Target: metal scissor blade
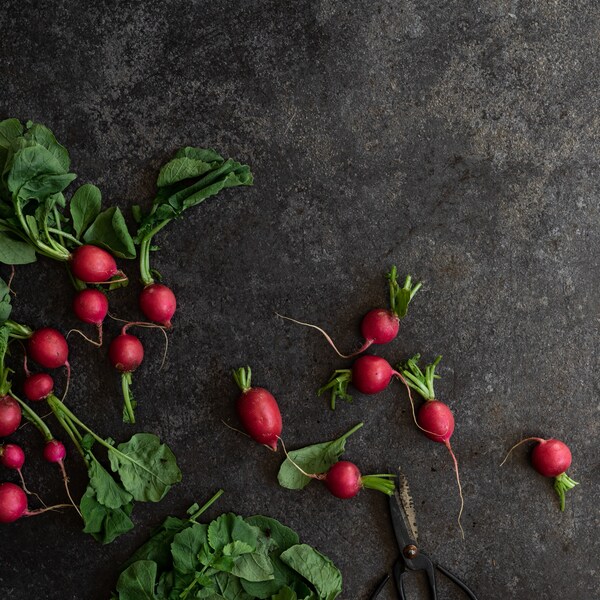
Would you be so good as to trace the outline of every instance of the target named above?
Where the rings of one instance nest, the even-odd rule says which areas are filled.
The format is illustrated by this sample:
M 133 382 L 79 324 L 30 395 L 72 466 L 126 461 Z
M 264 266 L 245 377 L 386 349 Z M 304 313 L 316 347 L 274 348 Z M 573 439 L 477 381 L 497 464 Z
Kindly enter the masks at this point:
M 411 528 L 403 508 L 401 499 L 397 490 L 389 499 L 390 508 L 392 523 L 399 549 L 402 552 L 405 547 L 409 545 L 416 545 L 416 540 L 410 532 Z
M 418 531 L 416 521 L 416 513 L 414 504 L 407 479 L 400 468 L 398 468 L 399 474 L 398 480 L 399 486 L 399 496 L 405 515 L 405 524 L 414 541 L 418 541 Z

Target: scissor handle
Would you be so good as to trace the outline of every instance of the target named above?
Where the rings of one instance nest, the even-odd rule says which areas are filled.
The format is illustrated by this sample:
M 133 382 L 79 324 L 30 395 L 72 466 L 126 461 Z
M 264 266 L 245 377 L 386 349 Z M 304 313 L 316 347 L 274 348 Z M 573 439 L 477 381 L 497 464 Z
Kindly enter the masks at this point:
M 472 590 L 457 576 L 440 565 L 436 563 L 435 567 L 448 578 L 461 588 L 469 597 L 472 600 L 478 600 L 476 596 Z
M 417 571 L 425 571 L 427 577 L 431 600 L 437 600 L 437 590 L 436 586 L 434 566 L 430 559 L 423 554 L 421 563 L 417 569 L 411 569 Z M 407 570 L 401 568 L 398 560 L 393 566 L 394 577 L 401 600 L 407 600 L 406 593 L 404 587 L 404 578 Z

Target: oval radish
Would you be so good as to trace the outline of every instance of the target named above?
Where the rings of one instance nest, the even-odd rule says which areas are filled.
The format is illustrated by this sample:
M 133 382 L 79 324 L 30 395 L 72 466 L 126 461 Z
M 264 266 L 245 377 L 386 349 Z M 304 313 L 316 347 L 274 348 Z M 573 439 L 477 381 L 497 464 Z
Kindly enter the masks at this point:
M 26 493 L 18 486 L 9 482 L 0 483 L 0 523 L 10 523 L 15 521 L 24 516 L 27 517 L 38 515 L 50 510 L 71 506 L 72 505 L 62 504 L 44 508 L 33 511 L 28 510 Z
M 68 357 L 69 351 L 67 342 L 63 335 L 58 330 L 48 327 L 35 331 L 29 339 L 27 348 L 29 356 L 36 362 L 43 367 L 50 369 L 54 369 L 68 364 Z
M 129 373 L 133 372 L 139 367 L 143 360 L 144 356 L 144 351 L 142 343 L 136 336 L 127 333 L 123 333 L 112 340 L 109 349 L 109 359 L 114 368 L 123 373 Z
M 149 320 L 160 324 L 168 328 L 172 326 L 171 320 L 176 310 L 176 298 L 171 289 L 162 284 L 153 283 L 145 287 L 142 291 L 139 297 L 139 302 L 140 308 L 143 313 Z
M 109 305 L 107 297 L 100 291 L 96 289 L 88 288 L 77 292 L 73 300 L 72 307 L 74 312 L 78 319 L 86 323 L 101 326 L 108 312 Z
M 71 255 L 71 271 L 76 278 L 86 283 L 103 283 L 107 281 L 119 272 L 115 260 L 111 254 L 99 247 L 92 245 L 84 245 L 77 248 Z
M 25 396 L 29 401 L 36 402 L 44 400 L 53 392 L 54 385 L 53 378 L 49 375 L 45 373 L 39 373 L 28 376 L 23 383 L 23 391 Z
M 361 332 L 364 338 L 364 342 L 359 349 L 350 354 L 342 354 L 338 349 L 329 335 L 321 327 L 275 313 L 280 317 L 300 325 L 310 327 L 319 331 L 325 338 L 339 356 L 343 358 L 351 358 L 363 352 L 374 344 L 387 344 L 397 337 L 400 325 L 400 320 L 406 316 L 410 302 L 422 285 L 418 283 L 413 285 L 411 275 L 406 277 L 404 285 L 401 289 L 397 280 L 397 269 L 394 265 L 391 270 L 386 276 L 389 282 L 390 309 L 376 308 L 366 313 L 361 322 Z
M 6 437 L 14 433 L 21 423 L 22 413 L 21 409 L 17 401 L 10 396 L 7 395 L 0 397 L 0 437 Z
M 15 444 L 8 444 L 0 445 L 0 464 L 7 468 L 15 470 L 20 470 L 25 462 L 25 454 L 21 447 Z
M 237 369 L 233 373 L 234 379 L 242 392 L 237 401 L 236 407 L 238 415 L 245 429 L 252 439 L 277 451 L 277 443 L 282 431 L 282 417 L 276 400 L 268 390 L 260 387 L 251 387 L 251 367 Z

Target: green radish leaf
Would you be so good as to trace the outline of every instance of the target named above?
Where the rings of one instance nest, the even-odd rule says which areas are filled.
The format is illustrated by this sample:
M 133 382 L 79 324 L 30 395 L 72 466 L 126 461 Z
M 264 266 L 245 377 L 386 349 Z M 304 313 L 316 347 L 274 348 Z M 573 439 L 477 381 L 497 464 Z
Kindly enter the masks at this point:
M 11 302 L 10 289 L 4 280 L 0 277 L 0 326 L 9 318 L 12 309 Z M 0 340 L 0 357 L 4 356 L 6 349 L 2 350 L 2 343 Z M 8 340 L 8 331 L 1 327 L 0 333 L 6 331 L 6 337 Z M 1 360 L 0 364 L 2 364 Z
M 216 163 L 217 166 L 223 163 L 225 159 L 214 150 L 194 147 L 184 147 L 176 151 L 175 158 L 187 158 L 205 162 L 206 163 Z
M 327 472 L 331 466 L 337 462 L 345 450 L 345 445 L 348 437 L 363 425 L 361 423 L 336 440 L 315 444 L 296 450 L 290 451 L 279 469 L 278 482 L 282 487 L 290 489 L 302 489 L 313 480 L 301 473 L 292 461 L 308 474 L 319 474 Z
M 285 587 L 280 589 L 280 591 L 272 596 L 272 600 L 298 600 L 296 593 L 289 587 L 285 586 Z
M 65 147 L 58 143 L 52 131 L 43 125 L 38 123 L 27 122 L 28 129 L 24 136 L 26 140 L 31 140 L 44 147 L 52 154 L 60 165 L 64 172 L 68 172 L 70 165 L 70 159 L 69 154 Z
M 115 256 L 128 259 L 133 259 L 136 255 L 135 247 L 122 214 L 118 207 L 112 207 L 98 214 L 94 221 L 84 234 L 83 238 L 86 243 L 98 245 L 110 250 Z
M 173 564 L 175 569 L 184 574 L 195 572 L 199 566 L 198 553 L 207 540 L 207 525 L 192 524 L 192 526 L 183 530 L 175 535 L 171 544 L 171 552 L 173 559 Z
M 122 507 L 115 509 L 108 508 L 96 500 L 95 490 L 90 484 L 80 502 L 80 508 L 85 526 L 83 530 L 85 533 L 89 533 L 98 541 L 104 544 L 108 544 L 121 535 L 131 530 L 135 526 L 129 517 L 133 508 L 133 502 Z
M 228 513 L 222 515 L 210 523 L 208 530 L 208 541 L 213 550 L 222 551 L 225 546 L 230 543 L 237 540 L 246 543 L 253 551 L 256 547 L 260 530 L 246 523 L 243 518 L 232 513 Z
M 222 552 L 224 556 L 237 557 L 246 554 L 254 552 L 254 548 L 244 542 L 238 541 L 240 540 L 236 540 L 230 543 L 229 543 L 223 547 Z
M 240 578 L 252 582 L 260 582 L 274 579 L 273 570 L 273 566 L 270 560 L 267 556 L 257 553 L 249 553 L 241 556 L 236 560 L 231 573 Z
M 70 211 L 76 236 L 79 239 L 83 233 L 94 221 L 99 214 L 101 209 L 101 192 L 95 185 L 89 184 L 84 184 L 77 189 L 73 195 L 70 202 Z
M 275 519 L 259 515 L 244 519 L 247 523 L 260 529 L 264 536 L 275 544 L 275 549 L 270 551 L 270 554 L 274 554 L 278 556 L 284 551 L 290 547 L 299 543 L 299 537 L 296 532 L 281 523 Z
M 253 600 L 251 596 L 245 593 L 238 578 L 228 573 L 221 572 L 215 575 L 216 586 L 218 591 L 225 600 Z
M 11 265 L 29 264 L 36 261 L 36 255 L 33 246 L 21 240 L 13 238 L 6 231 L 0 231 L 0 263 Z
M 300 544 L 287 549 L 280 557 L 283 562 L 298 573 L 314 586 L 319 596 L 323 600 L 333 600 L 338 597 L 342 590 L 342 577 L 340 572 L 331 560 L 306 544 Z
M 28 227 L 34 239 L 39 239 L 39 231 L 38 227 L 37 222 L 34 216 L 30 215 L 26 215 L 25 219 Z
M 151 561 L 137 561 L 120 574 L 117 584 L 117 591 L 119 595 L 119 600 L 156 600 L 154 589 L 156 584 L 157 570 L 157 564 Z
M 121 444 L 116 449 L 112 448 L 108 451 L 112 471 L 118 472 L 124 487 L 138 501 L 146 501 L 159 502 L 169 490 L 172 485 L 181 481 L 181 472 L 178 467 L 175 456 L 167 445 L 161 443 L 157 436 L 147 433 L 140 433 L 134 435 L 129 441 Z
M 16 139 L 22 135 L 23 131 L 23 127 L 18 119 L 12 118 L 0 121 L 0 148 L 7 149 L 11 146 Z
M 89 465 L 88 474 L 91 486 L 94 490 L 97 501 L 108 508 L 117 509 L 130 503 L 132 499 L 132 495 L 123 489 L 92 455 L 88 454 Z
M 213 168 L 213 165 L 193 158 L 184 157 L 172 159 L 161 168 L 157 181 L 157 188 L 165 187 L 186 179 L 190 179 L 202 175 Z

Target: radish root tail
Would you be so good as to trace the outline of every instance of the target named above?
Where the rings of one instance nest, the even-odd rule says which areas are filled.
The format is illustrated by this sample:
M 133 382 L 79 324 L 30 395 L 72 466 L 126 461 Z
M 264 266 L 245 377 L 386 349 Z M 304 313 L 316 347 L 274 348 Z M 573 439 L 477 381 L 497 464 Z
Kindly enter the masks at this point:
M 462 538 L 464 541 L 465 536 L 461 521 L 462 516 L 464 507 L 464 501 L 460 479 L 457 459 L 454 453 L 449 441 L 446 441 L 445 444 L 452 458 L 454 465 L 455 474 L 459 492 L 460 500 L 460 508 L 457 520 L 461 533 Z
M 303 470 L 289 455 L 286 449 L 285 443 L 282 438 L 278 435 L 278 439 L 281 443 L 286 457 L 292 464 L 296 469 L 305 476 L 312 479 L 323 480 L 325 479 L 325 474 L 310 474 Z
M 501 464 L 498 466 L 502 467 L 508 459 L 513 450 L 515 449 L 522 444 L 531 441 L 535 441 L 539 443 L 544 442 L 545 440 L 541 438 L 535 437 L 528 437 L 530 438 L 525 438 L 514 445 L 509 450 Z
M 97 341 L 93 340 L 84 334 L 81 330 L 77 329 L 72 329 L 67 333 L 65 337 L 68 338 L 71 333 L 78 333 L 82 337 L 88 342 L 93 345 L 97 347 L 101 347 L 102 343 L 102 331 L 101 326 L 97 326 L 99 327 L 99 340 Z
M 81 518 L 84 519 L 81 512 L 71 496 L 69 485 L 68 483 L 69 481 L 63 461 L 62 460 L 57 463 L 61 471 L 62 476 L 66 492 L 69 499 L 72 505 L 75 509 Z

